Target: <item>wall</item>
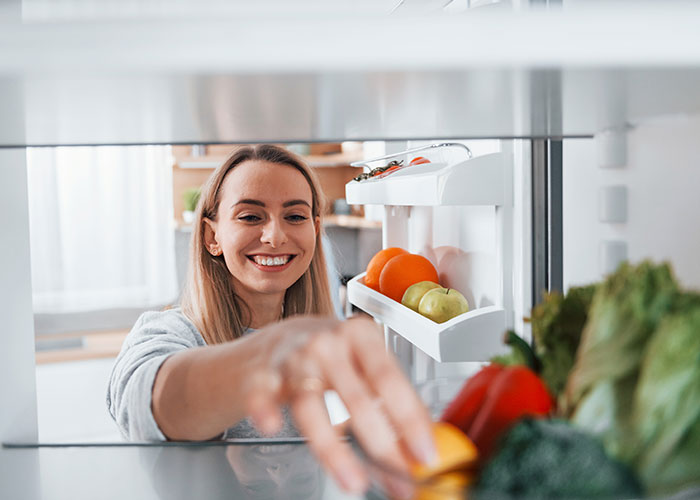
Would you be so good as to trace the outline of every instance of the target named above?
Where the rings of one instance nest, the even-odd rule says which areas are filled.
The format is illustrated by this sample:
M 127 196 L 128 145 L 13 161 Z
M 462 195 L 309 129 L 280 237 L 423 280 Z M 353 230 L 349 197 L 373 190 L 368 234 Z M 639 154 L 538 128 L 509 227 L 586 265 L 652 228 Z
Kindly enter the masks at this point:
M 688 287 L 700 289 L 700 266 L 697 259 L 700 254 L 700 145 L 700 116 L 675 116 L 647 121 L 631 129 L 627 134 L 626 162 L 622 168 L 600 168 L 598 151 L 603 144 L 603 138 L 564 141 L 564 155 L 563 190 L 564 284 L 566 289 L 571 285 L 588 283 L 602 278 L 606 270 L 601 260 L 601 241 L 613 241 L 627 244 L 627 256 L 634 262 L 647 258 L 670 261 L 681 283 Z M 599 222 L 600 188 L 606 186 L 625 186 L 627 190 L 627 221 L 620 223 Z

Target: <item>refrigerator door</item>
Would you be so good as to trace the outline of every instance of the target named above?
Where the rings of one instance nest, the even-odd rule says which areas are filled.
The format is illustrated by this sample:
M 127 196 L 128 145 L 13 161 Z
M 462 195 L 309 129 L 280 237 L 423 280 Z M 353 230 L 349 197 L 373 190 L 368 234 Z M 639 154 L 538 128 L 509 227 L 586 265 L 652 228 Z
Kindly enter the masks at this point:
M 385 163 L 393 159 L 406 164 L 417 154 L 424 155 L 431 162 L 358 181 L 352 180 L 345 186 L 348 203 L 384 205 L 383 248 L 398 247 L 430 259 L 438 272 L 440 286 L 456 289 L 468 299 L 470 311 L 439 324 L 429 319 L 364 284 L 363 275 L 356 276 L 348 285 L 348 298 L 355 305 L 372 315 L 386 326 L 388 347 L 396 352 L 406 371 L 415 382 L 435 378 L 443 365 L 458 362 L 482 362 L 506 351 L 502 340 L 505 329 L 515 327 L 522 332 L 522 322 L 515 326 L 513 275 L 530 268 L 515 260 L 513 187 L 514 157 L 510 148 L 501 151 L 501 144 L 494 143 L 492 152 L 465 159 L 437 155 L 451 146 L 418 152 L 412 149 L 379 159 Z

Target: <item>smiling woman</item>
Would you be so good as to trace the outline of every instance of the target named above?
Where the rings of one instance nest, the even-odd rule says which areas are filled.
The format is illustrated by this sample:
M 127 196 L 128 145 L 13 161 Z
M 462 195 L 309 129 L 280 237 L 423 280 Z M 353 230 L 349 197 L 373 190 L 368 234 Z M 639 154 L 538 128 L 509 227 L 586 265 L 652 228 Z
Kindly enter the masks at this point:
M 128 336 L 112 372 L 107 399 L 109 410 L 125 437 L 134 440 L 206 440 L 214 438 L 306 435 L 313 452 L 346 490 L 359 491 L 367 487 L 368 475 L 348 445 L 342 442 L 330 422 L 323 398 L 324 390 L 336 390 L 350 414 L 350 424 L 357 439 L 371 457 L 406 471 L 412 460 L 430 462 L 436 457 L 428 412 L 403 375 L 395 359 L 386 352 L 382 332 L 372 320 L 360 318 L 343 321 L 334 318 L 322 245 L 321 215 L 324 203 L 314 174 L 298 157 L 279 147 L 266 145 L 240 148 L 213 173 L 203 189 L 195 216 L 188 275 L 180 308 L 143 314 Z M 401 450 L 411 450 L 413 459 Z
M 321 242 L 320 219 L 324 202 L 315 174 L 296 156 L 281 148 L 263 145 L 256 148 L 240 148 L 213 174 L 203 189 L 194 224 L 190 271 L 183 295 L 183 312 L 193 319 L 208 343 L 218 343 L 240 337 L 246 327 L 257 328 L 269 321 L 304 313 L 331 315 L 333 311 Z M 269 259 L 276 259 L 289 258 L 284 266 L 267 266 Z M 254 318 L 256 308 L 266 318 Z M 252 303 L 260 303 L 261 307 L 252 308 Z

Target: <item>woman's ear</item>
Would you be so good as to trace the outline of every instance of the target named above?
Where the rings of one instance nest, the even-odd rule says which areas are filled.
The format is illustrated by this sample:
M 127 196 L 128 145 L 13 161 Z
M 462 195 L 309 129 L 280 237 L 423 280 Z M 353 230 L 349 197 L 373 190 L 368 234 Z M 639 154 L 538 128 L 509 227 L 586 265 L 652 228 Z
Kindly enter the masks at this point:
M 317 236 L 320 232 L 321 226 L 320 216 L 316 216 L 314 219 L 314 222 L 315 232 Z
M 216 256 L 221 255 L 222 251 L 218 243 L 216 236 L 216 222 L 211 220 L 207 218 L 203 218 L 204 228 L 204 245 L 207 250 L 211 255 Z

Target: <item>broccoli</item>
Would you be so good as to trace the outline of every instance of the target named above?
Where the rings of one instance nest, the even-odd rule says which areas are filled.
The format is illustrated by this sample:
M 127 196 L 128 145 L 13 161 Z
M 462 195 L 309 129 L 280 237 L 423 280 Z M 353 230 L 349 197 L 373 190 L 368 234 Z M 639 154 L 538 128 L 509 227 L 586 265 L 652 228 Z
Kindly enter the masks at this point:
M 642 489 L 634 474 L 624 465 L 608 457 L 599 441 L 562 420 L 524 419 L 507 433 L 502 440 L 497 454 L 485 465 L 479 480 L 472 493 L 475 499 L 533 499 L 556 498 L 576 499 L 635 498 L 641 495 Z

